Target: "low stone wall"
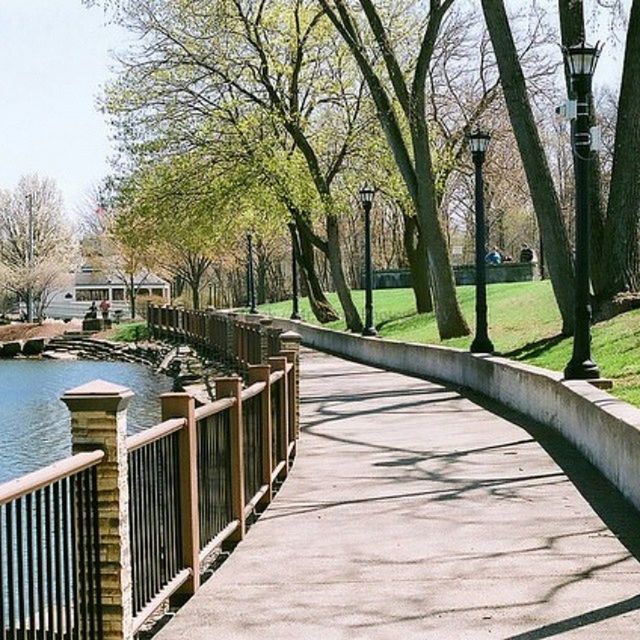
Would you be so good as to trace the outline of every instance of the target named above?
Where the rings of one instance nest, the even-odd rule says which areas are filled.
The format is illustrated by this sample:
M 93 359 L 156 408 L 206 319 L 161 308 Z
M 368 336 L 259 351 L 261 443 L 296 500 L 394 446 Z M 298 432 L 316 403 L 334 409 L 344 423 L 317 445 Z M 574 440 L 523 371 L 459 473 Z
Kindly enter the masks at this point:
M 531 281 L 539 277 L 537 263 L 527 262 L 523 263 L 517 262 L 506 262 L 499 265 L 487 265 L 485 272 L 488 284 L 499 283 Z M 374 271 L 373 276 L 373 285 L 374 289 L 408 288 L 412 286 L 412 280 L 410 271 L 405 269 Z M 455 265 L 453 268 L 456 285 L 468 285 L 475 284 L 475 265 Z M 361 285 L 364 289 L 364 279 Z
M 558 431 L 578 448 L 636 507 L 640 509 L 640 410 L 582 381 L 563 381 L 561 374 L 498 357 L 471 354 L 462 350 L 432 345 L 422 345 L 370 338 L 325 329 L 298 322 L 275 320 L 274 325 L 285 330 L 294 330 L 300 334 L 304 345 L 378 367 L 437 380 L 471 389 Z

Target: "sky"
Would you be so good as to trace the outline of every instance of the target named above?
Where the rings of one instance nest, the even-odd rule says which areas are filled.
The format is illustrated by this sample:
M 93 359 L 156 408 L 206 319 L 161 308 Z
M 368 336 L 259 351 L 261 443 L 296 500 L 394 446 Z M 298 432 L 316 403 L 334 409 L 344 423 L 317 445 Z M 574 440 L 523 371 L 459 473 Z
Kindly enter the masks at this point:
M 79 0 L 0 0 L 0 188 L 13 188 L 22 174 L 36 173 L 54 178 L 64 195 L 66 210 L 72 215 L 85 199 L 85 194 L 108 173 L 108 160 L 111 150 L 105 116 L 97 110 L 96 103 L 101 87 L 108 78 L 111 61 L 109 51 L 125 43 L 125 35 L 112 26 L 106 27 L 104 14 L 100 8 L 86 9 Z
M 125 48 L 127 35 L 116 27 L 108 25 L 100 8 L 86 9 L 79 0 L 0 0 L 0 188 L 13 188 L 22 174 L 35 173 L 53 178 L 63 193 L 67 212 L 73 217 L 86 200 L 87 194 L 109 171 L 108 160 L 113 153 L 105 117 L 97 108 L 97 100 L 113 62 L 110 51 Z M 619 81 L 623 46 L 608 42 L 598 69 L 596 84 L 603 81 L 615 86 Z M 607 25 L 591 24 L 595 37 L 607 37 Z M 517 4 L 523 0 L 507 0 Z

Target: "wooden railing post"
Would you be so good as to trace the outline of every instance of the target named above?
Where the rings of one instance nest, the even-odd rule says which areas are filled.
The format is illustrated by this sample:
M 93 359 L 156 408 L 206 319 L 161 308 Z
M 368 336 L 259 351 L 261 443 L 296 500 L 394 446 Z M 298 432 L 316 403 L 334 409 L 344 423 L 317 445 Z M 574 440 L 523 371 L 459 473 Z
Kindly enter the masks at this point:
M 248 380 L 250 385 L 256 382 L 265 382 L 266 386 L 261 395 L 261 432 L 262 468 L 262 485 L 268 485 L 268 490 L 258 503 L 258 507 L 266 507 L 273 500 L 272 475 L 273 468 L 272 451 L 272 430 L 273 428 L 271 414 L 271 386 L 270 381 L 271 367 L 267 364 L 257 364 L 255 365 L 249 365 Z
M 289 439 L 289 401 L 290 391 L 288 387 L 289 378 L 286 374 L 287 357 L 283 356 L 269 357 L 269 363 L 273 371 L 284 371 L 279 390 L 280 397 L 277 399 L 281 408 L 281 423 L 271 427 L 279 430 L 279 436 L 278 441 L 280 445 L 278 452 L 276 450 L 277 460 L 288 460 Z M 277 478 L 283 479 L 288 475 L 289 465 L 286 464 Z M 272 390 L 272 402 L 276 401 Z
M 181 417 L 186 419 L 186 426 L 180 431 L 178 443 L 179 454 L 179 474 L 181 517 L 182 560 L 184 568 L 191 569 L 191 576 L 181 587 L 176 594 L 179 600 L 183 599 L 193 594 L 200 587 L 200 565 L 199 561 L 200 543 L 197 453 L 197 430 L 195 416 L 195 402 L 193 397 L 186 393 L 166 393 L 161 396 L 162 420 Z
M 217 399 L 231 397 L 236 399 L 236 403 L 230 410 L 231 422 L 230 427 L 231 433 L 232 515 L 233 519 L 239 521 L 239 526 L 230 537 L 229 541 L 238 542 L 244 538 L 246 530 L 244 510 L 245 504 L 244 473 L 243 430 L 242 405 L 242 380 L 238 377 L 230 377 L 228 378 L 220 378 L 215 381 Z
M 290 386 L 289 400 L 292 408 L 290 418 L 294 421 L 290 429 L 294 439 L 299 438 L 299 418 L 300 414 L 299 399 L 299 371 L 301 336 L 297 333 L 292 331 L 288 331 L 280 334 L 281 351 L 293 365 L 293 373 Z
M 71 390 L 64 394 L 62 400 L 71 411 L 72 449 L 74 454 L 99 449 L 105 451 L 105 458 L 97 468 L 97 486 L 100 570 L 100 591 L 102 622 L 101 640 L 127 640 L 131 639 L 133 615 L 132 598 L 128 471 L 126 440 L 127 433 L 126 417 L 127 407 L 133 394 L 128 388 L 97 380 Z

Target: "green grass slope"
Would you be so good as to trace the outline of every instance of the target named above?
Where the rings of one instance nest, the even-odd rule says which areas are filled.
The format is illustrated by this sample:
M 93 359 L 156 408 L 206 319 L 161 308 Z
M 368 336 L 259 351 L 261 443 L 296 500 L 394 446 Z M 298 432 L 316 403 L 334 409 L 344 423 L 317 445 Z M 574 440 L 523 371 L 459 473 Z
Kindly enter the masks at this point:
M 537 282 L 496 284 L 488 286 L 489 331 L 497 352 L 505 356 L 561 372 L 571 356 L 571 340 L 559 336 L 561 322 L 549 281 Z M 630 312 L 594 326 L 592 350 L 603 376 L 614 380 L 613 394 L 640 407 L 640 310 Z M 382 337 L 401 341 L 447 345 L 467 349 L 473 336 L 440 341 L 434 314 L 415 314 L 412 290 L 408 289 L 374 291 L 375 324 Z M 467 321 L 474 327 L 474 286 L 458 287 L 458 297 Z M 291 301 L 261 305 L 260 312 L 287 318 L 291 312 Z M 300 299 L 301 314 L 304 320 L 317 324 L 306 299 Z M 364 291 L 353 291 L 354 300 L 359 309 L 364 308 Z M 345 324 L 340 320 L 325 326 L 344 331 Z M 328 294 L 330 301 L 339 310 L 336 294 Z

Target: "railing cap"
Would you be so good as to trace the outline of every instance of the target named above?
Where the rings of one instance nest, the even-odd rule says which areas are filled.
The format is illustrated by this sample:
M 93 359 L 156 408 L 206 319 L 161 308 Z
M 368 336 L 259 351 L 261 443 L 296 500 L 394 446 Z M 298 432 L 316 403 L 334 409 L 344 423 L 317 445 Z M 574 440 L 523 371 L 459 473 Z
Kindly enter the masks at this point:
M 99 411 L 116 412 L 125 410 L 134 394 L 131 390 L 126 387 L 98 379 L 67 391 L 60 399 L 66 404 L 70 411 Z
M 280 334 L 280 339 L 285 341 L 294 342 L 301 342 L 302 338 L 300 334 L 294 331 L 287 331 Z

